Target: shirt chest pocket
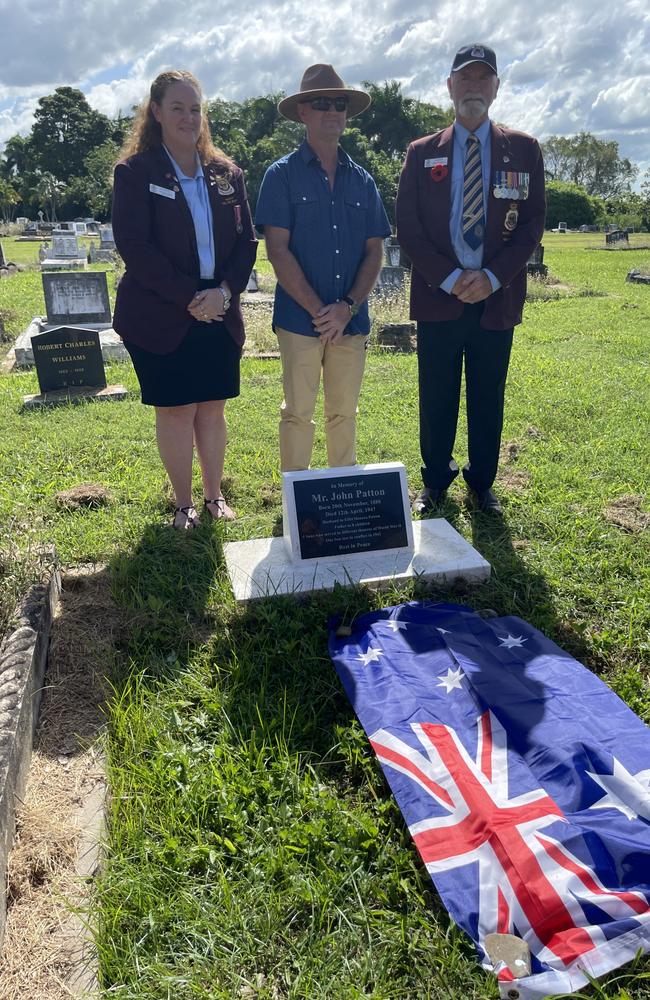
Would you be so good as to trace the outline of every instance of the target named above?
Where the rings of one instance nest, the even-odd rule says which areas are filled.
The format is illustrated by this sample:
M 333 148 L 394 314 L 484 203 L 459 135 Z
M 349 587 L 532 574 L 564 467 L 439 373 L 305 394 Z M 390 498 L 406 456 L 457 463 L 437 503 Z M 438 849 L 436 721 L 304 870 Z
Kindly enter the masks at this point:
M 367 201 L 362 196 L 348 195 L 345 199 L 346 220 L 351 232 L 365 237 L 367 229 L 368 206 Z
M 293 196 L 291 205 L 293 226 L 298 229 L 308 228 L 314 226 L 318 220 L 318 200 L 315 195 L 308 193 L 298 193 Z

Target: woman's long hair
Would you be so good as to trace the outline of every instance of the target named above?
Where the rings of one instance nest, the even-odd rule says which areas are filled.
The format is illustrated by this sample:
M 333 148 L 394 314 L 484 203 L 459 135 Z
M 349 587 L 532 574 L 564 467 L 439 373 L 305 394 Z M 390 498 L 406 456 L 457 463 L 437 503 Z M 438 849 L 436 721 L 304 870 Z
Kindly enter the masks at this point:
M 193 74 L 184 70 L 169 70 L 158 75 L 151 85 L 149 97 L 138 108 L 130 131 L 121 150 L 120 159 L 124 159 L 135 154 L 159 147 L 162 143 L 162 129 L 153 114 L 152 103 L 160 104 L 170 86 L 179 82 L 188 84 L 195 89 L 201 101 L 202 95 L 200 84 Z M 230 173 L 235 166 L 232 160 L 220 149 L 214 145 L 210 134 L 207 117 L 202 114 L 199 136 L 196 144 L 201 163 L 206 164 L 211 161 L 216 161 L 226 174 Z

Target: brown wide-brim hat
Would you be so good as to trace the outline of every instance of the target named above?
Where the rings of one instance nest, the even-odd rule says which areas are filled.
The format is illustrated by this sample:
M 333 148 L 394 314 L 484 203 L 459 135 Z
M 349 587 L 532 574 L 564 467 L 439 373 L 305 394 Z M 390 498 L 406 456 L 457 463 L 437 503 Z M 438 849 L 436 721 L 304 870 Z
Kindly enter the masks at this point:
M 347 119 L 351 118 L 361 113 L 368 108 L 371 102 L 371 96 L 363 91 L 347 87 L 330 64 L 316 64 L 305 70 L 302 78 L 299 93 L 288 96 L 279 103 L 278 110 L 282 116 L 292 121 L 301 122 L 297 110 L 298 103 L 315 99 L 322 96 L 327 97 L 348 96 Z

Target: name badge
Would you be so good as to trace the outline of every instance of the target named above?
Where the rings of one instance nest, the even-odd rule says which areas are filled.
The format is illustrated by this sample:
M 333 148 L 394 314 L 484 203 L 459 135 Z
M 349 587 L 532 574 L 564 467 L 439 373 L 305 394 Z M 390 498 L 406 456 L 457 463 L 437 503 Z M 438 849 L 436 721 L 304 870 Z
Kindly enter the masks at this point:
M 167 188 L 150 183 L 149 186 L 149 191 L 152 193 L 157 194 L 170 199 L 175 199 L 176 195 L 175 191 L 171 190 Z
M 528 199 L 530 174 L 526 172 L 514 171 L 495 171 L 493 179 L 493 194 L 495 198 L 514 200 L 523 200 Z
M 436 166 L 436 165 L 447 166 L 448 162 L 448 157 L 442 157 L 440 158 L 431 158 L 425 159 L 424 164 L 424 168 L 430 168 Z

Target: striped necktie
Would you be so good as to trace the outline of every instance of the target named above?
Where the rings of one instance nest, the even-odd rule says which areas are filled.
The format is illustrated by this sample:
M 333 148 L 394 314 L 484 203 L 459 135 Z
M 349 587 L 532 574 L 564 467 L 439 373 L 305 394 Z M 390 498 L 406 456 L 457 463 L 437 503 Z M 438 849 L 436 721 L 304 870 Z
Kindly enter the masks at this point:
M 483 183 L 480 144 L 478 137 L 471 133 L 467 140 L 467 148 L 464 171 L 462 226 L 463 238 L 470 247 L 475 250 L 483 243 L 485 231 L 485 222 L 483 196 Z

